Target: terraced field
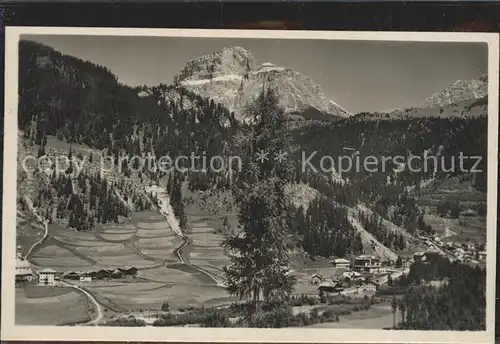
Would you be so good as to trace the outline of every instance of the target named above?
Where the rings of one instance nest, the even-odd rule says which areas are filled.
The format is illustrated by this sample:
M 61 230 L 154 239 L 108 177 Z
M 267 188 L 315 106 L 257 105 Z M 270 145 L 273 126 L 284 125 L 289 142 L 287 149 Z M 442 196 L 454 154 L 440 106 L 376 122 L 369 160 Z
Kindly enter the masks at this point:
M 97 227 L 94 232 L 78 232 L 74 230 L 53 225 L 49 225 L 49 238 L 33 251 L 31 260 L 39 266 L 55 268 L 58 272 L 81 271 L 94 271 L 102 269 L 113 269 L 127 267 L 135 267 L 139 269 L 135 279 L 107 281 L 97 281 L 86 284 L 86 288 L 106 307 L 122 312 L 150 309 L 158 309 L 164 301 L 168 300 L 172 307 L 198 306 L 206 302 L 212 303 L 216 300 L 227 300 L 228 296 L 224 288 L 217 286 L 214 280 L 207 274 L 189 265 L 180 262 L 175 250 L 184 244 L 184 239 L 175 234 L 161 215 L 151 211 L 132 214 L 132 223 L 120 225 L 106 225 Z M 193 255 L 203 268 L 214 270 L 212 264 L 220 269 L 227 261 L 220 246 L 222 236 L 209 233 L 212 229 L 198 231 L 201 236 L 194 235 L 194 240 L 198 245 L 187 256 Z
M 186 259 L 192 264 L 216 276 L 221 280 L 223 279 L 223 267 L 229 264 L 229 259 L 222 246 L 224 238 L 222 230 L 224 218 L 227 217 L 230 227 L 236 231 L 238 222 L 236 213 L 217 206 L 222 204 L 224 199 L 230 198 L 229 194 L 209 197 L 203 202 L 199 196 L 192 193 L 187 190 L 183 190 L 183 193 L 197 201 L 187 204 L 186 212 L 188 223 L 185 233 L 189 238 L 189 242 L 184 249 Z
M 68 228 L 62 228 L 56 225 L 49 225 L 49 238 L 32 253 L 32 260 L 35 264 L 54 268 L 58 271 L 64 272 L 77 270 L 81 271 L 118 268 L 123 267 L 135 267 L 139 269 L 149 268 L 163 265 L 164 262 L 175 262 L 176 260 L 173 250 L 183 241 L 171 231 L 166 222 L 151 212 L 133 214 L 132 224 L 98 226 L 94 232 L 81 232 Z
M 221 285 L 222 268 L 229 262 L 221 246 L 223 236 L 215 231 L 222 226 L 223 216 L 209 211 L 190 214 L 189 219 L 192 230 L 185 230 L 189 242 L 178 229 L 172 215 L 164 206 L 152 211 L 131 213 L 131 223 L 97 225 L 94 231 L 79 231 L 56 224 L 48 224 L 48 236 L 31 250 L 29 258 L 36 268 L 53 268 L 60 274 L 73 271 L 86 272 L 134 267 L 138 269 L 136 277 L 110 280 L 98 280 L 82 284 L 83 288 L 102 305 L 105 318 L 112 314 L 149 309 L 158 309 L 166 299 L 173 308 L 203 305 L 213 305 L 233 300 Z M 69 322 L 85 323 L 96 315 L 85 315 L 80 311 L 81 306 L 93 303 L 80 290 L 57 286 L 52 288 L 65 295 L 42 296 L 37 299 L 25 295 L 26 287 L 16 288 L 17 316 L 22 324 L 38 325 L 39 319 L 45 319 L 43 323 L 57 325 Z M 17 219 L 17 241 L 25 254 L 44 234 L 44 225 L 35 216 L 37 209 L 19 209 Z M 92 151 L 95 161 L 87 165 L 92 173 L 99 170 L 98 157 L 100 152 L 81 145 L 71 145 L 73 155 L 87 158 Z M 49 136 L 46 150 L 52 154 L 67 154 L 70 149 L 70 145 Z M 150 186 L 129 179 L 131 187 L 143 188 L 146 193 L 166 190 L 164 185 L 153 190 Z M 26 154 L 37 154 L 37 146 L 21 145 Z M 22 183 L 30 186 L 29 190 L 37 190 L 35 176 Z M 39 314 L 47 311 L 46 306 L 55 310 L 53 316 L 45 318 Z M 109 172 L 106 176 L 112 183 L 121 177 Z M 64 308 L 75 312 L 75 316 L 69 316 Z M 228 203 L 220 197 L 215 203 Z M 60 308 L 52 305 L 60 299 Z M 31 286 L 31 291 L 45 287 Z M 158 195 L 168 203 L 169 197 Z M 237 219 L 230 213 L 231 221 Z M 208 214 L 208 219 L 202 221 Z

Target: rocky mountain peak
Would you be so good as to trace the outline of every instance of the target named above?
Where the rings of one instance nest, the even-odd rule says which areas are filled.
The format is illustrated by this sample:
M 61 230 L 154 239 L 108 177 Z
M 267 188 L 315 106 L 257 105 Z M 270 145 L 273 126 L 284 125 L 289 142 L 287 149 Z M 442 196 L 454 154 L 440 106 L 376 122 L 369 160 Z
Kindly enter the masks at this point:
M 247 50 L 238 46 L 225 48 L 221 51 L 207 54 L 187 62 L 183 69 L 174 77 L 174 84 L 185 88 L 205 98 L 209 98 L 223 105 L 235 113 L 236 118 L 242 120 L 245 116 L 244 112 L 248 105 L 257 97 L 263 86 L 272 87 L 280 94 L 281 104 L 287 113 L 306 118 L 325 118 L 348 117 L 349 113 L 333 101 L 326 98 L 320 86 L 312 81 L 309 77 L 288 68 L 276 65 L 270 62 L 266 62 L 256 66 L 254 56 Z
M 485 74 L 475 79 L 469 80 L 458 80 L 454 82 L 449 86 L 432 95 L 423 102 L 422 107 L 441 107 L 464 101 L 482 98 L 486 96 L 488 91 L 488 76 Z
M 233 76 L 240 77 L 244 75 L 250 70 L 254 68 L 254 57 L 249 51 L 241 47 L 236 46 L 232 47 L 228 47 L 218 52 L 209 53 L 187 62 L 183 69 L 174 77 L 174 84 L 180 84 L 191 81 L 212 79 L 223 76 Z

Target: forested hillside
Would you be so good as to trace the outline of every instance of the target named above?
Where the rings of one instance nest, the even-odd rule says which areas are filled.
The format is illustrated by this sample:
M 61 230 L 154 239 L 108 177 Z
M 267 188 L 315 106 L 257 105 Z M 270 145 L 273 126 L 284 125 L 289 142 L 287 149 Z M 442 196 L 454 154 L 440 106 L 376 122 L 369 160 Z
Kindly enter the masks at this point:
M 465 118 L 430 118 L 367 120 L 356 118 L 327 123 L 323 122 L 298 126 L 293 130 L 296 146 L 295 160 L 303 162 L 299 166 L 306 171 L 296 175 L 297 181 L 307 184 L 341 204 L 352 207 L 361 202 L 375 213 L 362 215 L 359 219 L 365 228 L 386 246 L 396 249 L 405 249 L 408 245 L 408 240 L 392 229 L 395 225 L 405 229 L 409 233 L 416 236 L 433 234 L 436 230 L 424 220 L 425 212 L 447 213 L 438 209 L 455 205 L 454 219 L 466 206 L 484 215 L 484 208 L 487 174 L 487 117 Z M 395 163 L 407 162 L 413 156 L 423 157 L 427 154 L 430 158 L 426 169 L 423 160 L 412 160 L 413 171 L 406 165 L 404 169 Z M 369 170 L 363 167 L 364 161 L 370 158 L 378 162 Z M 459 155 L 480 157 L 481 161 L 475 166 L 477 159 L 463 159 L 463 167 L 459 161 Z M 397 156 L 404 158 L 399 161 L 390 160 Z M 333 160 L 334 172 L 328 172 Z M 448 180 L 457 180 L 457 183 L 444 183 Z M 466 198 L 465 191 L 475 196 Z M 473 168 L 482 172 L 470 173 Z M 465 188 L 462 197 L 460 187 Z M 349 159 L 352 166 L 348 171 Z M 331 160 L 321 160 L 326 156 Z M 389 158 L 384 165 L 384 157 Z M 432 203 L 428 198 L 436 198 Z M 310 162 L 304 164 L 305 158 Z M 348 158 L 342 162 L 341 157 Z
M 34 198 L 49 221 L 60 220 L 79 230 L 91 230 L 95 223 L 125 221 L 131 211 L 148 209 L 146 198 L 132 188 L 131 180 L 141 183 L 154 183 L 167 176 L 169 193 L 175 214 L 185 226 L 185 218 L 181 183 L 187 182 L 190 191 L 228 190 L 240 171 L 216 171 L 204 168 L 203 159 L 181 159 L 178 168 L 190 168 L 184 172 L 169 174 L 159 169 L 155 157 L 168 156 L 172 158 L 195 155 L 208 161 L 216 155 L 225 158 L 240 154 L 240 145 L 254 129 L 251 125 L 238 123 L 228 109 L 210 99 L 203 99 L 179 85 L 146 86 L 133 88 L 119 83 L 116 76 L 107 68 L 66 55 L 34 42 L 22 41 L 20 45 L 19 126 L 26 144 L 40 156 L 48 152 L 47 136 L 74 144 L 83 144 L 113 159 L 117 173 L 110 182 L 98 175 L 95 165 L 78 176 L 68 172 L 62 175 L 37 173 L 40 183 Z M 462 178 L 476 192 L 484 194 L 486 187 L 487 117 L 436 117 L 372 120 L 357 116 L 333 121 L 304 121 L 287 124 L 293 140 L 287 150 L 294 162 L 292 184 L 306 185 L 320 192 L 318 196 L 305 202 L 305 207 L 289 206 L 291 239 L 310 255 L 343 256 L 364 252 L 362 240 L 354 222 L 360 224 L 376 241 L 394 251 L 408 250 L 414 236 L 434 233 L 434 228 L 424 221 L 425 211 L 418 201 L 437 190 L 430 188 L 450 178 Z M 393 170 L 399 166 L 390 160 L 371 173 L 362 167 L 365 157 L 423 156 L 424 152 L 443 159 L 445 166 L 451 166 L 453 157 L 461 155 L 483 157 L 475 168 L 485 172 L 470 174 L 459 170 L 447 171 L 429 169 L 418 172 Z M 323 156 L 331 157 L 336 164 L 340 156 L 349 156 L 355 163 L 349 171 L 321 171 Z M 140 168 L 138 160 L 127 162 L 133 156 L 152 157 L 153 168 Z M 457 201 L 444 199 L 440 207 L 449 211 Z M 464 160 L 463 169 L 471 169 L 476 161 Z M 302 166 L 303 156 L 310 157 L 309 164 L 317 169 Z M 70 157 L 72 153 L 70 149 L 63 153 Z M 362 166 L 355 166 L 358 157 Z M 478 202 L 473 207 L 485 207 Z M 420 167 L 417 160 L 412 167 Z M 94 160 L 102 158 L 96 154 Z
M 167 174 L 158 165 L 154 157 L 169 156 L 172 160 L 180 156 L 202 156 L 208 159 L 215 155 L 229 156 L 231 147 L 230 138 L 236 130 L 234 119 L 228 111 L 212 101 L 198 97 L 182 88 L 160 85 L 143 95 L 140 88 L 132 88 L 118 83 L 115 75 L 105 68 L 61 53 L 37 43 L 22 41 L 20 45 L 19 128 L 25 140 L 26 154 L 33 154 L 39 157 L 50 152 L 54 147 L 46 146 L 49 135 L 70 143 L 86 145 L 100 153 L 88 156 L 74 155 L 71 148 L 65 152 L 58 152 L 57 156 L 64 155 L 70 160 L 85 161 L 83 172 L 78 175 L 71 164 L 64 174 L 34 172 L 41 186 L 34 195 L 35 205 L 43 208 L 42 212 L 49 221 L 61 220 L 69 226 L 81 230 L 93 229 L 95 223 L 124 221 L 130 210 L 146 209 L 148 202 L 120 178 L 116 179 L 118 173 L 125 178 L 137 178 L 141 181 L 151 180 L 156 181 Z M 196 171 L 190 172 L 189 185 L 192 190 L 206 189 L 212 185 L 227 187 L 229 175 L 202 170 L 202 160 L 198 159 L 192 167 L 189 161 L 181 159 L 178 168 L 193 167 Z M 114 181 L 101 180 L 96 164 L 102 159 L 102 155 L 114 158 Z M 142 160 L 127 160 L 133 157 L 152 157 L 144 168 L 138 168 Z M 27 178 L 21 170 L 20 179 L 21 183 L 33 180 L 33 176 Z M 173 198 L 173 202 L 180 208 L 182 204 L 181 199 Z

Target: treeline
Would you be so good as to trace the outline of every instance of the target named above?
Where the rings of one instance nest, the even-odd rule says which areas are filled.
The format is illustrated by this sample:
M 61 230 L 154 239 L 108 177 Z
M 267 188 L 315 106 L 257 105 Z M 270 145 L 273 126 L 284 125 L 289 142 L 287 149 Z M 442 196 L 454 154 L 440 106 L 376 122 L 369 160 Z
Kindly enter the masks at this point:
M 129 217 L 129 210 L 126 205 L 122 202 L 106 179 L 101 178 L 100 173 L 90 174 L 82 171 L 76 179 L 72 178 L 71 174 L 60 173 L 58 176 L 54 171 L 50 178 L 50 182 L 40 188 L 34 202 L 34 206 L 44 209 L 44 215 L 51 223 L 58 219 L 68 219 L 68 226 L 80 230 L 89 230 L 93 229 L 96 223 L 119 222 L 119 217 Z M 81 189 L 81 192 L 76 192 L 76 188 Z
M 176 167 L 207 171 L 193 173 L 191 187 L 195 189 L 207 188 L 214 183 L 221 187 L 229 185 L 227 173 L 213 173 L 207 164 L 213 156 L 229 156 L 231 150 L 231 138 L 238 128 L 233 114 L 212 100 L 204 99 L 181 87 L 162 85 L 151 88 L 146 92 L 140 87 L 133 88 L 120 84 L 115 76 L 107 68 L 60 53 L 49 47 L 31 41 L 21 41 L 19 49 L 20 68 L 19 87 L 19 126 L 31 143 L 40 145 L 48 134 L 56 136 L 63 141 L 81 143 L 97 149 L 104 149 L 107 156 L 113 156 L 116 166 L 121 159 L 122 172 L 127 176 L 139 167 L 139 160 L 133 160 L 129 166 L 126 157 L 136 156 L 169 157 L 175 162 L 176 157 L 194 155 L 197 159 L 180 159 Z M 159 162 L 153 159 L 156 170 L 143 169 L 150 179 L 156 180 L 165 175 L 158 166 Z
M 294 182 L 298 184 L 301 183 L 305 184 L 318 191 L 338 203 L 351 207 L 355 206 L 359 201 L 361 196 L 358 189 L 351 186 L 351 185 L 341 181 L 335 180 L 327 175 L 321 173 L 317 173 L 307 170 L 303 172 L 300 164 L 296 164 L 294 172 Z
M 295 143 L 301 147 L 306 157 L 317 152 L 309 161 L 317 170 L 321 165 L 321 158 L 326 155 L 332 157 L 336 164 L 340 156 L 352 156 L 352 170 L 343 172 L 342 177 L 350 180 L 360 197 L 365 199 L 382 194 L 379 189 L 390 183 L 398 187 L 405 186 L 414 186 L 418 189 L 421 181 L 434 177 L 439 178 L 446 174 L 453 176 L 465 174 L 460 169 L 458 158 L 461 152 L 465 156 L 479 156 L 484 157 L 477 168 L 485 172 L 476 174 L 474 185 L 478 190 L 486 191 L 487 125 L 487 117 L 469 118 L 455 118 L 419 118 L 370 121 L 354 118 L 301 127 L 294 130 Z M 429 156 L 442 156 L 447 170 L 451 166 L 453 158 L 455 167 L 454 171 L 434 173 L 434 162 L 430 161 L 426 170 L 418 160 L 412 161 L 412 167 L 416 169 L 420 168 L 420 172 L 412 172 L 406 167 L 404 171 L 397 173 L 392 169 L 399 167 L 392 161 L 387 161 L 383 170 L 382 157 L 390 157 L 415 155 L 423 157 L 426 150 Z M 363 163 L 368 156 L 376 157 L 378 161 L 378 171 L 374 172 L 363 169 Z M 463 169 L 471 169 L 475 163 L 474 159 L 464 159 Z M 356 151 L 360 162 L 360 168 L 356 168 Z M 302 150 L 295 156 L 299 162 Z M 438 163 L 441 170 L 440 157 Z
M 405 307 L 405 313 L 401 327 L 410 330 L 485 330 L 486 315 L 485 311 L 486 303 L 486 275 L 485 270 L 478 267 L 472 267 L 457 261 L 451 262 L 446 258 L 428 254 L 426 262 L 416 262 L 411 266 L 409 275 L 398 283 L 406 285 L 413 285 L 403 299 Z M 438 287 L 423 285 L 419 285 L 422 281 L 439 280 L 445 279 L 444 283 Z
M 343 257 L 349 254 L 358 254 L 363 253 L 363 246 L 360 235 L 356 234 L 355 230 L 348 220 L 346 208 L 337 203 L 332 199 L 322 195 L 318 195 L 317 197 L 311 200 L 306 211 L 303 206 L 297 208 L 292 206 L 291 210 L 294 221 L 290 227 L 293 234 L 297 234 L 299 238 L 299 244 L 308 254 L 328 257 L 332 256 Z
M 111 182 L 101 175 L 99 171 L 93 172 L 89 169 L 83 169 L 77 174 L 71 162 L 66 171 L 57 173 L 54 169 L 50 175 L 37 171 L 42 180 L 42 183 L 34 200 L 34 205 L 41 210 L 42 214 L 51 223 L 56 221 L 61 222 L 67 221 L 67 225 L 78 230 L 92 230 L 97 222 L 102 224 L 120 222 L 120 218 L 128 218 L 131 211 L 143 211 L 151 209 L 151 204 L 148 199 L 128 182 L 121 179 L 116 182 Z M 67 159 L 72 159 L 73 155 L 71 147 Z
M 232 177 L 225 168 L 216 173 L 212 167 L 219 169 L 221 163 L 210 165 L 212 156 L 229 156 L 233 150 L 231 139 L 238 127 L 233 114 L 212 100 L 204 99 L 182 88 L 162 85 L 144 91 L 144 87 L 133 88 L 120 84 L 115 77 L 107 68 L 66 55 L 35 42 L 21 41 L 19 49 L 20 68 L 19 89 L 19 126 L 31 145 L 40 145 L 38 156 L 45 155 L 48 134 L 53 135 L 64 141 L 85 144 L 93 148 L 104 150 L 104 154 L 113 158 L 115 165 L 125 177 L 139 177 L 141 181 L 157 181 L 166 175 L 165 169 L 188 169 L 184 176 L 191 190 L 205 190 L 214 186 L 221 189 L 228 188 Z M 115 200 L 116 192 L 107 191 L 107 202 L 103 195 L 98 199 L 106 204 L 97 216 L 91 197 L 72 201 L 71 206 L 76 209 L 68 214 L 60 204 L 60 216 L 66 216 L 75 227 L 86 229 L 93 227 L 93 222 L 115 221 L 120 215 L 126 216 L 126 210 L 118 210 L 118 204 L 125 204 L 137 210 L 146 209 L 150 206 L 146 198 L 132 192 L 133 188 L 124 185 L 120 192 L 122 200 Z M 177 188 L 173 188 L 173 203 L 176 214 L 183 224 L 182 202 L 177 200 Z M 165 166 L 158 157 L 170 157 L 170 166 Z M 55 198 L 61 189 L 47 186 L 56 191 Z M 150 199 L 156 204 L 157 200 L 151 195 Z M 189 158 L 176 160 L 181 155 Z M 72 165 L 66 173 L 72 174 Z M 118 183 L 123 183 L 122 178 L 118 178 Z M 60 197 L 69 197 L 67 192 Z M 92 155 L 88 160 L 92 164 Z M 91 180 L 92 185 L 98 182 Z
M 49 47 L 33 42 L 22 40 L 19 45 L 19 127 L 27 133 L 32 140 L 39 144 L 44 135 L 54 135 L 65 141 L 83 143 L 96 147 L 103 147 L 107 138 L 111 136 L 117 139 L 129 135 L 135 118 L 140 114 L 138 103 L 139 99 L 132 88 L 119 84 L 116 77 L 107 68 L 66 55 L 60 53 Z

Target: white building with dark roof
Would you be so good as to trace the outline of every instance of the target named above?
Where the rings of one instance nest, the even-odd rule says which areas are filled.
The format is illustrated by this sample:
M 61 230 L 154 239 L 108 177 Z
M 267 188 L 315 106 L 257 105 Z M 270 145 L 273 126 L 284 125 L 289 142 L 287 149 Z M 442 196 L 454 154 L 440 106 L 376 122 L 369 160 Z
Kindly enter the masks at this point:
M 381 269 L 382 264 L 379 258 L 375 256 L 371 255 L 359 255 L 355 260 L 353 270 L 362 273 L 362 272 L 373 273 L 378 273 Z
M 349 269 L 350 265 L 350 262 L 347 260 L 343 258 L 339 258 L 335 259 L 330 262 L 334 267 L 339 268 Z
M 46 268 L 39 271 L 38 272 L 38 284 L 41 285 L 54 285 L 55 283 L 55 279 L 56 271 L 52 269 L 48 268 Z

